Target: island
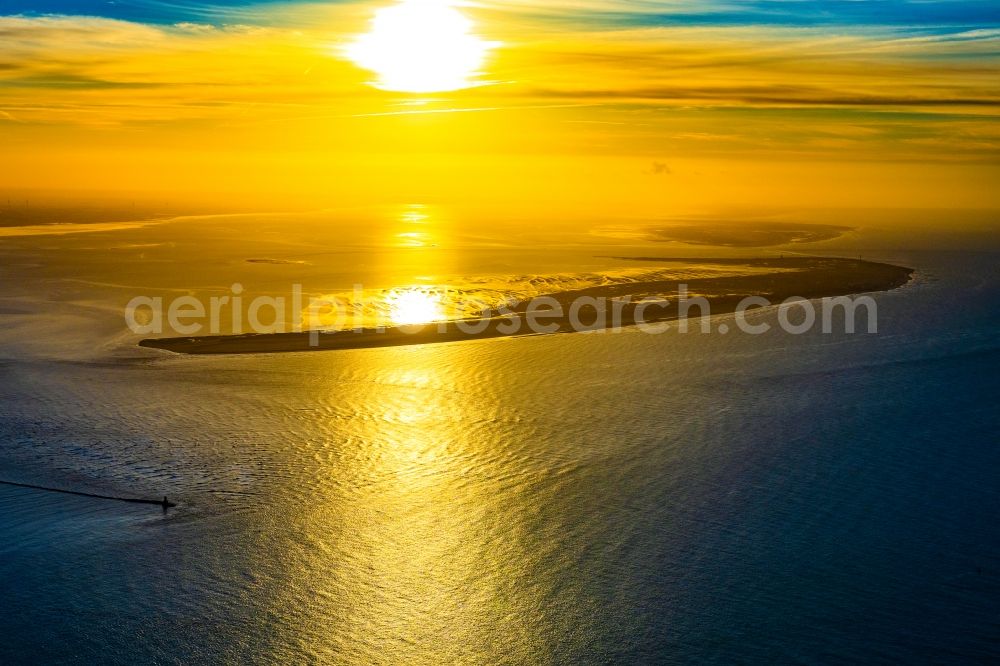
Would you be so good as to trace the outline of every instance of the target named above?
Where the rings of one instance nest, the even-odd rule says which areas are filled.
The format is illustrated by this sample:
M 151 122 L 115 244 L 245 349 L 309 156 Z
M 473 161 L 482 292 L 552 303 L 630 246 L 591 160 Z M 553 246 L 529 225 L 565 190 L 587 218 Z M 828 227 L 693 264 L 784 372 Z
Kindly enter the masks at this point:
M 530 301 L 511 305 L 503 312 L 490 312 L 475 320 L 445 321 L 416 325 L 329 331 L 307 331 L 283 333 L 154 338 L 141 340 L 139 346 L 184 354 L 211 355 L 280 353 L 357 349 L 430 344 L 539 334 L 541 328 L 547 334 L 603 330 L 675 320 L 683 314 L 677 280 L 627 281 L 543 295 Z M 712 316 L 733 313 L 749 295 L 776 305 L 789 298 L 816 299 L 891 290 L 909 283 L 914 269 L 858 259 L 798 256 L 761 258 L 687 258 L 641 257 L 615 257 L 624 261 L 651 262 L 681 262 L 749 267 L 752 273 L 719 277 L 695 277 L 683 281 L 688 299 L 704 299 Z M 692 307 L 687 317 L 702 317 L 702 308 Z M 609 304 L 602 311 L 594 306 L 595 302 Z M 546 307 L 530 310 L 540 302 Z M 530 317 L 535 326 L 527 326 Z

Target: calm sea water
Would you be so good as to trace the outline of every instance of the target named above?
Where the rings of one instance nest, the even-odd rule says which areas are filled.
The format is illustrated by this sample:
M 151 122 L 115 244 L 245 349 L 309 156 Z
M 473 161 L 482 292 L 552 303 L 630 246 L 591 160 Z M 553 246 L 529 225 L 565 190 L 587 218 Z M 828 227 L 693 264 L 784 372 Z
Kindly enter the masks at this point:
M 910 252 L 884 256 L 920 269 L 916 284 L 879 296 L 879 335 L 614 334 L 541 337 L 413 348 L 264 357 L 73 360 L 0 353 L 0 479 L 127 495 L 169 496 L 181 505 L 169 511 L 0 486 L 0 663 L 388 663 L 983 663 L 1000 659 L 1000 409 L 1000 283 L 998 253 Z

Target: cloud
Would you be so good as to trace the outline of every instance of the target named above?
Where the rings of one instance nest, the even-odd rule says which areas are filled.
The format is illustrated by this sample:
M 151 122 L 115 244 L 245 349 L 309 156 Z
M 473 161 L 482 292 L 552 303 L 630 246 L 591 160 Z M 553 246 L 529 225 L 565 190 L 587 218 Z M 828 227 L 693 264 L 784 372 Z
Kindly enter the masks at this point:
M 688 27 L 624 28 L 593 33 L 582 30 L 530 36 L 507 35 L 487 77 L 503 83 L 477 92 L 493 106 L 528 97 L 541 102 L 629 103 L 825 107 L 996 107 L 1000 99 L 994 76 L 1000 64 L 1000 30 L 984 28 L 928 34 L 897 29 L 858 29 L 847 35 L 816 28 Z M 0 86 L 6 90 L 99 90 L 159 88 L 165 97 L 173 85 L 176 101 L 189 103 L 228 89 L 243 103 L 276 104 L 365 97 L 371 92 L 360 85 L 368 76 L 338 57 L 334 45 L 352 35 L 324 30 L 183 22 L 173 25 L 156 26 L 104 18 L 0 16 Z M 662 2 L 629 3 L 639 13 L 665 7 Z M 583 5 L 593 11 L 622 4 L 597 0 Z M 122 104 L 139 108 L 145 99 L 140 96 Z
M 224 121 L 251 106 L 289 107 L 343 94 L 344 82 L 352 83 L 347 64 L 330 58 L 324 38 L 289 29 L 239 25 L 215 26 L 187 23 L 162 27 L 103 18 L 58 16 L 36 17 L 0 17 L 0 107 L 28 122 L 114 125 L 135 122 L 185 122 L 196 118 Z M 317 74 L 307 81 L 301 73 L 310 68 Z
M 589 26 L 599 30 L 656 26 L 775 26 L 796 27 L 819 26 L 903 26 L 907 27 L 970 26 L 1000 26 L 1000 18 L 993 0 L 826 0 L 822 2 L 804 2 L 800 0 L 545 0 L 485 0 L 476 4 L 502 12 L 514 13 L 564 26 Z
M 996 71 L 1000 68 L 1000 34 L 993 30 L 959 31 L 932 35 L 870 29 L 846 36 L 816 29 L 742 28 L 662 28 L 620 31 L 598 35 L 546 36 L 519 45 L 519 53 L 510 52 L 511 68 L 531 73 L 511 87 L 528 97 L 596 103 L 643 103 L 674 106 L 697 105 L 890 108 L 974 107 L 988 109 L 1000 106 L 1000 93 L 995 84 Z
M 468 132 L 437 135 L 434 148 L 453 142 L 490 144 L 499 133 L 473 133 L 475 123 L 501 122 L 511 130 L 503 143 L 569 152 L 584 144 L 592 151 L 643 155 L 645 165 L 662 155 L 783 153 L 794 154 L 873 154 L 917 159 L 933 150 L 943 159 L 992 159 L 1000 152 L 1000 137 L 990 130 L 1000 109 L 1000 91 L 995 84 L 1000 58 L 1000 31 L 989 27 L 928 30 L 879 26 L 842 30 L 767 26 L 645 27 L 602 25 L 600 30 L 584 21 L 567 29 L 525 31 L 479 4 L 469 10 L 482 20 L 486 36 L 503 42 L 484 75 L 497 83 L 414 104 L 366 85 L 371 76 L 340 57 L 338 47 L 365 24 L 357 6 L 346 7 L 343 17 L 327 8 L 297 18 L 296 27 L 182 22 L 172 25 L 151 25 L 98 17 L 0 17 L 0 109 L 6 122 L 16 117 L 19 127 L 32 124 L 113 128 L 206 128 L 258 128 L 277 134 L 282 128 L 357 144 L 362 136 L 380 151 L 420 139 L 401 130 L 418 115 L 435 115 Z M 584 13 L 620 3 L 594 2 L 582 4 Z M 940 150 L 952 136 L 956 151 Z M 640 11 L 665 3 L 639 2 Z M 544 5 L 557 15 L 565 5 Z M 512 5 L 510 17 L 528 9 Z
M 528 94 L 533 97 L 558 98 L 578 100 L 595 99 L 607 102 L 664 103 L 678 106 L 705 105 L 781 107 L 882 107 L 886 108 L 907 107 L 969 107 L 1000 108 L 1000 97 L 985 90 L 981 96 L 906 94 L 836 94 L 827 88 L 786 85 L 749 87 L 735 84 L 711 88 L 705 87 L 667 86 L 656 88 L 639 88 L 622 90 L 608 89 L 580 89 L 565 91 L 546 89 L 533 89 Z

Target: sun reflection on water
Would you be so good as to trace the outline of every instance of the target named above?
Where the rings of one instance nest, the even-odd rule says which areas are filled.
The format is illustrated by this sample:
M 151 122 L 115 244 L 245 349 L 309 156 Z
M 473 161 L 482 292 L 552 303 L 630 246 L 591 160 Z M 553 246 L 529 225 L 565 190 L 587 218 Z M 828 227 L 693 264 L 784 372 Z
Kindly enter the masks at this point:
M 446 315 L 443 305 L 441 295 L 433 290 L 415 287 L 392 290 L 386 297 L 391 323 L 400 326 L 420 324 L 438 321 L 444 319 Z
M 512 590 L 520 588 L 530 554 L 511 528 L 517 516 L 496 520 L 503 506 L 503 462 L 476 424 L 495 415 L 496 404 L 488 385 L 462 383 L 476 376 L 474 360 L 452 347 L 383 349 L 360 357 L 378 392 L 359 396 L 356 415 L 345 428 L 352 440 L 330 472 L 347 494 L 329 503 L 315 502 L 304 526 L 322 544 L 329 560 L 309 560 L 304 576 L 323 604 L 334 604 L 336 622 L 314 633 L 333 655 L 353 655 L 359 663 L 376 656 L 381 663 L 481 663 L 489 659 L 496 631 L 504 633 L 521 654 L 538 648 L 527 610 L 542 603 L 526 589 L 516 601 Z M 332 399 L 340 400 L 346 396 L 338 384 L 330 387 Z

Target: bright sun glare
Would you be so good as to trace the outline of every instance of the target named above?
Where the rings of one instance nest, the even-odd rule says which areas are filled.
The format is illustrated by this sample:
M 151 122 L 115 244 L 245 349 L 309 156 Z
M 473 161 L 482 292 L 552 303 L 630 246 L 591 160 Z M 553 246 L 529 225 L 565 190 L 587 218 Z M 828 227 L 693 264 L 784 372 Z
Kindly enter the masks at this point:
M 423 93 L 451 91 L 476 85 L 475 77 L 479 74 L 488 53 L 497 44 L 482 39 L 473 32 L 473 23 L 448 0 L 404 0 L 376 12 L 369 31 L 347 47 L 347 56 L 358 65 L 376 73 L 379 78 L 373 85 L 381 89 L 404 92 Z
M 440 320 L 445 317 L 440 295 L 433 292 L 412 288 L 406 289 L 394 290 L 387 299 L 390 310 L 390 318 L 393 323 L 400 326 L 426 323 Z

